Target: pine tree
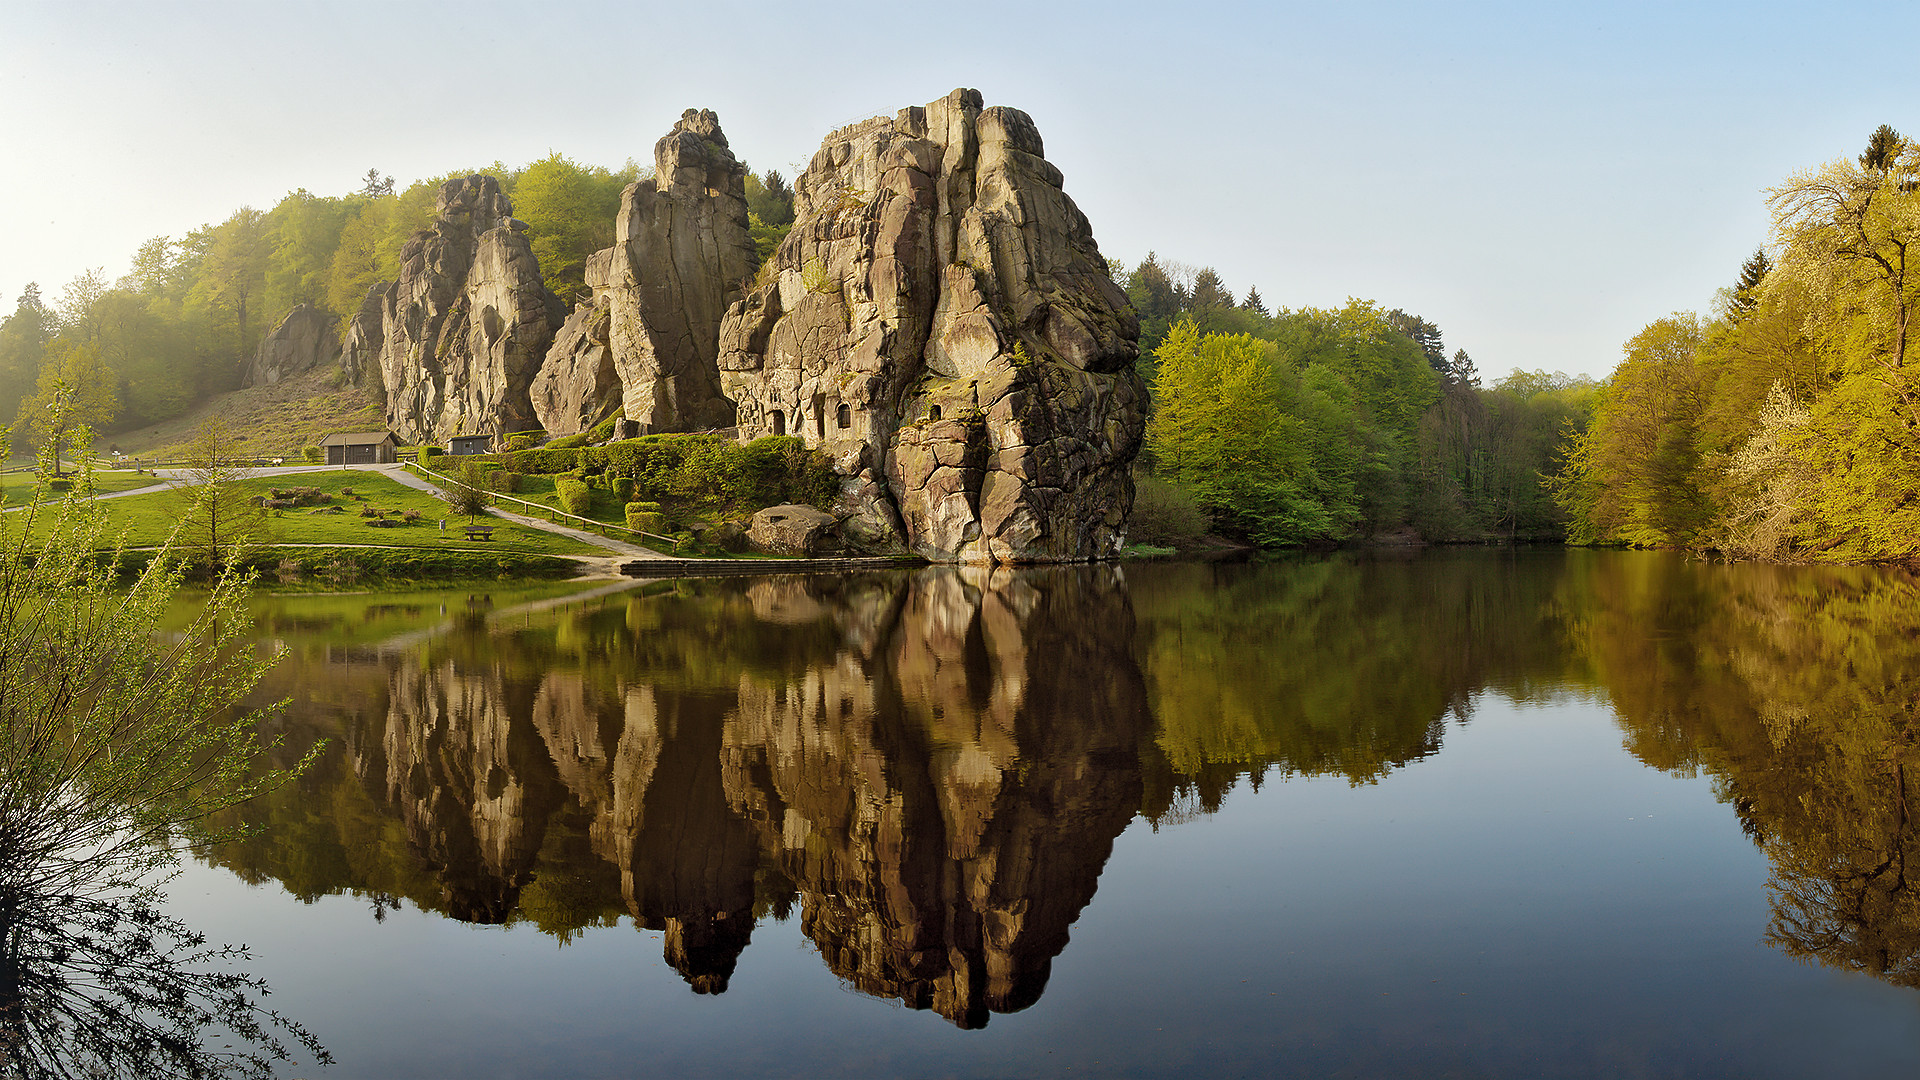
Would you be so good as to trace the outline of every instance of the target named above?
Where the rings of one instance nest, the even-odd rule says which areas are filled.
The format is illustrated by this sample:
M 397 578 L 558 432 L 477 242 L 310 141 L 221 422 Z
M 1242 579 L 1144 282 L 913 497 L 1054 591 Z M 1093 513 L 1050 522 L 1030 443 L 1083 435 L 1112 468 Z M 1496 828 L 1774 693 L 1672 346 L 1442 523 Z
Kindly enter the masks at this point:
M 1203 311 L 1212 308 L 1230 308 L 1236 306 L 1232 294 L 1215 270 L 1209 267 L 1202 269 L 1194 278 L 1189 304 L 1192 311 Z
M 1737 321 L 1753 310 L 1758 305 L 1758 289 L 1773 266 L 1763 247 L 1757 248 L 1751 257 L 1743 264 L 1740 277 L 1735 287 L 1731 307 L 1731 317 Z
M 1858 159 L 1861 169 L 1873 172 L 1883 171 L 1891 165 L 1898 154 L 1904 139 L 1891 125 L 1882 124 L 1872 133 L 1868 146 Z
M 1270 316 L 1270 312 L 1260 295 L 1256 287 L 1250 287 L 1248 294 L 1240 306 L 1243 310 L 1247 310 L 1264 318 Z

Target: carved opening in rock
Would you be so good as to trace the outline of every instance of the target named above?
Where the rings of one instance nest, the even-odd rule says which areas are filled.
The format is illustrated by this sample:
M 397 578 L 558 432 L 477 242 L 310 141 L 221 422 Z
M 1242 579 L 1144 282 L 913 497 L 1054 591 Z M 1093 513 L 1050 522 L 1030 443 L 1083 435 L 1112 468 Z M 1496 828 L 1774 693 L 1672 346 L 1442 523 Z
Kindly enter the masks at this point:
M 837 413 L 837 425 L 839 429 L 847 429 L 851 427 L 851 410 L 849 405 L 843 403 L 838 406 Z
M 813 401 L 813 408 L 814 424 L 817 438 L 824 439 L 826 432 L 826 405 L 824 395 L 815 395 Z
M 773 434 L 777 436 L 784 436 L 786 433 L 786 421 L 785 412 L 776 409 L 772 414 L 772 424 Z
M 487 341 L 490 346 L 496 343 L 504 329 L 504 322 L 497 309 L 489 304 L 484 310 L 482 316 L 482 324 Z
M 929 421 L 939 421 L 942 416 L 942 410 L 940 405 L 934 404 L 929 407 L 927 417 Z

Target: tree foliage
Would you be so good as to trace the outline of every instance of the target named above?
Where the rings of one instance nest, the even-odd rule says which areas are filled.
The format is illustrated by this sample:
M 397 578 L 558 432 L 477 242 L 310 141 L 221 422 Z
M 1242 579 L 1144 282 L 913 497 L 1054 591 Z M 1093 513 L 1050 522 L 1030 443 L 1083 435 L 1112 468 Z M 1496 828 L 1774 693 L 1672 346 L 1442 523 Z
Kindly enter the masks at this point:
M 262 715 L 234 707 L 276 658 L 243 646 L 245 579 L 221 575 L 197 615 L 175 634 L 160 632 L 182 578 L 178 560 L 163 550 L 127 588 L 117 578 L 124 554 L 107 542 L 85 468 L 71 496 L 58 499 L 44 483 L 25 508 L 0 517 L 0 1056 L 10 1075 L 271 1075 L 273 1063 L 288 1057 L 288 1039 L 325 1059 L 308 1034 L 258 1005 L 265 986 L 220 967 L 236 957 L 160 914 L 158 880 L 181 850 L 219 838 L 205 823 L 211 815 L 280 785 L 291 773 L 255 770 Z M 237 1039 L 204 1041 L 208 1027 L 224 1028 Z M 42 474 L 51 473 L 51 446 L 43 452 Z
M 590 254 L 612 245 L 622 190 L 635 179 L 632 168 L 616 173 L 603 168 L 582 166 L 556 152 L 522 170 L 510 194 L 516 215 L 527 222 L 531 245 L 547 286 L 569 305 L 585 297 L 584 267 Z
M 1720 319 L 1677 316 L 1650 327 L 1632 341 L 1586 436 L 1575 444 L 1558 482 L 1577 535 L 1592 539 L 1709 548 L 1744 557 L 1785 559 L 1909 557 L 1920 552 L 1920 384 L 1908 352 L 1920 282 L 1920 150 L 1883 125 L 1857 160 L 1839 159 L 1795 174 L 1768 193 L 1773 222 L 1771 243 L 1746 262 Z M 1651 339 L 1656 327 L 1688 326 L 1684 343 L 1669 334 L 1663 347 Z

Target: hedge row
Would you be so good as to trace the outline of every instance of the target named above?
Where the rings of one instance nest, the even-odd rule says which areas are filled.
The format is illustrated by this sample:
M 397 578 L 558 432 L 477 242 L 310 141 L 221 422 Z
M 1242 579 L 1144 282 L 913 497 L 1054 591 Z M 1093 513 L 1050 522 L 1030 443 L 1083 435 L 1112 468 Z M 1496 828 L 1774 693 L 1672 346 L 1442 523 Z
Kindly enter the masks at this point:
M 602 446 L 521 450 L 473 458 L 513 472 L 548 475 L 567 473 L 600 475 L 617 494 L 624 487 L 621 478 L 633 481 L 625 499 L 718 504 L 755 508 L 789 502 L 824 505 L 834 497 L 839 481 L 828 459 L 796 437 L 768 437 L 744 444 L 713 434 L 646 436 Z

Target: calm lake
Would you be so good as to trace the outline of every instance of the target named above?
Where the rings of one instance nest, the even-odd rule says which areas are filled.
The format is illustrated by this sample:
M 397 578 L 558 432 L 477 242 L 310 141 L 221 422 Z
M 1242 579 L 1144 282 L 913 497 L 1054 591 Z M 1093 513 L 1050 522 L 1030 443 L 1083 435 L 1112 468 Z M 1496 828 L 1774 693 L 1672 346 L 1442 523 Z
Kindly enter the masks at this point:
M 278 1008 L 309 1026 L 339 1059 L 327 1077 L 964 1076 L 1860 1077 L 1920 1074 L 1920 901 L 1905 861 L 1919 852 L 1906 767 L 1920 762 L 1920 579 L 1900 571 L 1720 566 L 1663 554 L 1548 549 L 1306 557 L 1268 565 L 1161 565 L 636 583 L 611 589 L 262 599 L 259 634 L 289 651 L 260 697 L 293 699 L 282 723 L 290 748 L 331 740 L 319 767 L 250 816 L 268 829 L 177 879 L 171 909 L 216 938 L 250 944 Z

